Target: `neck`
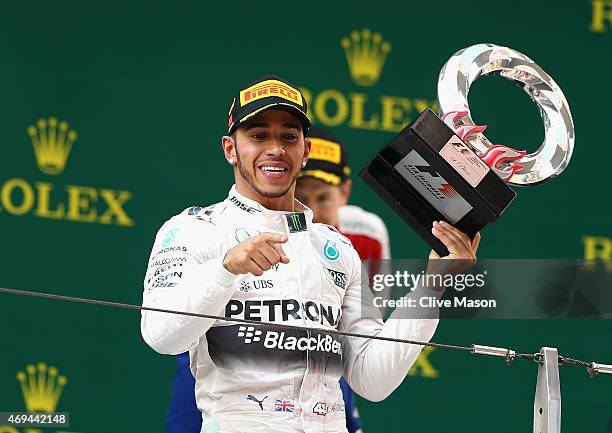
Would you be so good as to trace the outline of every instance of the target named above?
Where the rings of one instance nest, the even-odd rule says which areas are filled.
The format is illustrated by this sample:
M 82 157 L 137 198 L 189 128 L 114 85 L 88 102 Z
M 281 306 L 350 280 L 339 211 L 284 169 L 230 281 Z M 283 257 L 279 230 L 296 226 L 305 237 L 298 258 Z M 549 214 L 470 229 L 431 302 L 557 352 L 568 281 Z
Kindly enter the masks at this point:
M 236 181 L 236 188 L 237 192 L 246 197 L 257 202 L 266 208 L 271 210 L 293 212 L 295 209 L 294 193 L 295 189 L 295 183 L 283 196 L 275 197 L 270 197 L 264 196 L 257 192 L 248 184 L 245 185 L 241 182 Z

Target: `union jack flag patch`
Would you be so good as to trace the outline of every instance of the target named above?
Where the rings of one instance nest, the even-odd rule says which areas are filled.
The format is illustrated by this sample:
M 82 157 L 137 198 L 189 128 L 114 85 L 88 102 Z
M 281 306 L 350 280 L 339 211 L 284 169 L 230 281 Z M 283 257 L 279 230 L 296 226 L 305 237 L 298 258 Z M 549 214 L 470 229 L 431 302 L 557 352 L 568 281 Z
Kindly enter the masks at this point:
M 292 400 L 286 400 L 276 399 L 275 402 L 275 411 L 284 412 L 294 412 L 294 404 Z

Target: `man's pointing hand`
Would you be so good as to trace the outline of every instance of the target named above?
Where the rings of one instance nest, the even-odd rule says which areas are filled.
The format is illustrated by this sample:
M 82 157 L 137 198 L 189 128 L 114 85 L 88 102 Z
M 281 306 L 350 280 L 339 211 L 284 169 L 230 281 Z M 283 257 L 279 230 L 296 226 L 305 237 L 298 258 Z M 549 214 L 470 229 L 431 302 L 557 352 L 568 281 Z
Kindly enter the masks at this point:
M 260 276 L 274 265 L 280 262 L 285 264 L 289 263 L 289 259 L 283 251 L 281 244 L 287 242 L 288 238 L 285 234 L 265 232 L 252 237 L 228 250 L 223 260 L 223 266 L 230 272 L 236 275 L 250 273 L 256 276 Z

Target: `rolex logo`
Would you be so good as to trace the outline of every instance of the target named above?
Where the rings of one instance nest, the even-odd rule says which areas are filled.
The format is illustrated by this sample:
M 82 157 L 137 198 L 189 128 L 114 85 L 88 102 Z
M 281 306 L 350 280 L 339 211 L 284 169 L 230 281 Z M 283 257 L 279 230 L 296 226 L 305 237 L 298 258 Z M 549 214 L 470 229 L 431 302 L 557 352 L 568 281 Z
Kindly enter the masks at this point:
M 58 118 L 53 117 L 46 119 L 40 119 L 36 124 L 28 127 L 27 132 L 32 142 L 38 167 L 43 173 L 51 175 L 56 175 L 63 172 L 73 144 L 77 138 L 77 133 L 69 128 L 68 122 L 62 121 L 58 122 Z
M 341 44 L 345 52 L 351 77 L 356 84 L 363 86 L 372 86 L 378 82 L 387 55 L 391 50 L 391 44 L 383 39 L 380 33 L 374 33 L 369 29 L 364 29 L 360 31 L 353 31 L 350 36 L 342 38 Z
M 66 377 L 58 374 L 57 368 L 52 366 L 48 368 L 45 363 L 40 362 L 35 367 L 32 363 L 26 366 L 26 372 L 20 371 L 17 374 L 17 378 L 20 383 L 27 410 L 29 412 L 41 412 L 48 413 L 55 412 L 56 407 L 64 387 L 67 383 Z
M 73 183 L 62 185 L 47 181 L 30 181 L 17 176 L 7 179 L 0 179 L 0 217 L 6 214 L 17 216 L 31 214 L 36 217 L 87 223 L 95 223 L 107 225 L 134 226 L 134 221 L 124 207 L 133 197 L 132 191 L 77 185 Z M 47 119 L 43 118 L 26 128 L 33 145 L 37 165 L 41 172 L 51 175 L 58 175 L 64 171 L 72 147 L 77 138 L 77 133 L 64 121 L 59 121 L 55 116 Z

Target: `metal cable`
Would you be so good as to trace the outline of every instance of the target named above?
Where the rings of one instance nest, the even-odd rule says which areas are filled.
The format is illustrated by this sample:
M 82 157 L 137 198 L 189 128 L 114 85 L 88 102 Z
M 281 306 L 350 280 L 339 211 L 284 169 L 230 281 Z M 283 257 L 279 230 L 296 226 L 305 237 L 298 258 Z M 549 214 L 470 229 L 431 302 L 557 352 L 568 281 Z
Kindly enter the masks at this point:
M 333 329 L 327 329 L 301 326 L 259 321 L 196 313 L 171 310 L 114 302 L 45 293 L 3 288 L 0 288 L 0 292 L 28 296 L 82 303 L 134 310 L 161 312 L 166 313 L 183 315 L 223 321 L 259 325 L 265 325 L 270 327 L 300 331 L 315 332 L 319 332 L 334 335 L 380 340 L 448 349 L 471 351 L 471 347 L 437 343 L 426 342 L 388 337 L 355 333 L 340 331 Z
M 517 354 L 513 356 L 516 359 L 525 359 L 535 361 L 537 360 L 537 356 L 533 354 Z
M 579 366 L 586 367 L 587 369 L 591 369 L 592 363 L 588 363 L 580 360 L 570 358 L 559 355 L 559 364 L 566 364 Z
M 72 302 L 89 304 L 133 310 L 150 311 L 190 316 L 223 321 L 267 326 L 280 329 L 313 332 L 319 332 L 334 335 L 387 341 L 433 347 L 436 348 L 466 351 L 474 353 L 474 346 L 464 346 L 404 339 L 340 331 L 333 329 L 313 328 L 301 326 L 259 321 L 196 313 L 164 309 L 107 301 L 61 295 L 4 288 L 0 288 L 0 293 L 6 293 L 10 294 L 43 298 Z M 559 355 L 558 360 L 559 364 L 565 364 L 585 367 L 593 377 L 592 370 L 595 364 Z M 506 361 L 509 365 L 516 359 L 525 359 L 540 362 L 541 354 L 522 354 L 507 350 Z

